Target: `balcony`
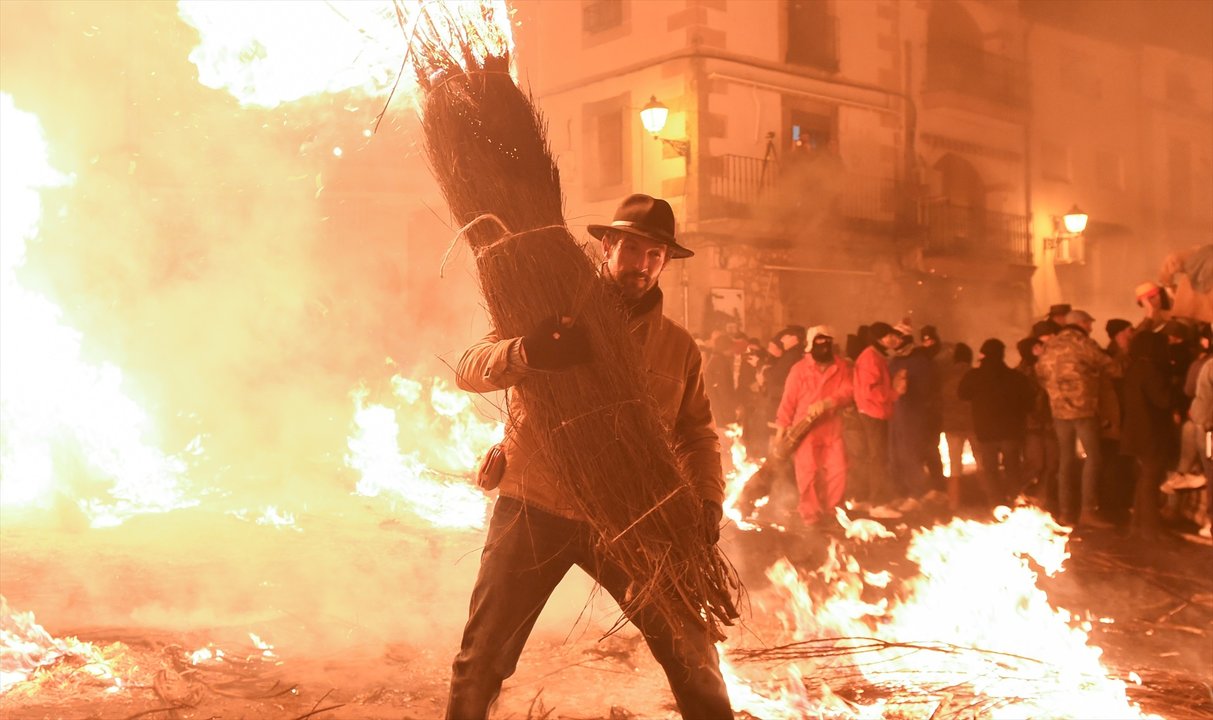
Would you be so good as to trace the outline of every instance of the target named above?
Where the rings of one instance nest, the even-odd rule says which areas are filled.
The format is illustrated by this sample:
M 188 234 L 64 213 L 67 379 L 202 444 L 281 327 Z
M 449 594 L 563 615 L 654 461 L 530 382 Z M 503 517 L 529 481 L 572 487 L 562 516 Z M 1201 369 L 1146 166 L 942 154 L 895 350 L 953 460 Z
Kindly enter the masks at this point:
M 965 207 L 945 202 L 933 202 L 922 205 L 920 219 L 923 230 L 923 252 L 927 255 L 945 255 L 1018 264 L 1032 264 L 1027 218 L 1023 216 L 996 212 L 982 208 Z
M 893 179 L 862 176 L 843 172 L 835 161 L 825 160 L 823 168 L 814 168 L 812 164 L 779 162 L 772 158 L 765 159 L 735 155 L 725 155 L 710 159 L 706 165 L 709 199 L 704 205 L 704 219 L 744 218 L 753 217 L 756 211 L 777 215 L 798 205 L 810 207 L 814 211 L 826 206 L 833 217 L 866 230 L 890 230 L 897 220 L 900 195 Z
M 959 43 L 932 42 L 927 49 L 927 68 L 924 91 L 936 95 L 929 104 L 951 104 L 948 96 L 977 99 L 1000 108 L 1023 109 L 1026 105 L 1026 91 L 1025 72 L 1023 64 L 1004 56 L 987 52 L 979 48 Z

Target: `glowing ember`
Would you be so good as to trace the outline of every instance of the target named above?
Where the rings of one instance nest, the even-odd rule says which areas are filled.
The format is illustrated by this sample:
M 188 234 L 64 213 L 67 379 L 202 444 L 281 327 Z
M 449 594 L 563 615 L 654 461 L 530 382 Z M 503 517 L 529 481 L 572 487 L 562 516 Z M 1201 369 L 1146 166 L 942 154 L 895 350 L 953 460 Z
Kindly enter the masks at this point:
M 1127 699 L 1125 683 L 1110 676 L 1100 662 L 1101 649 L 1088 644 L 1089 623 L 1076 622 L 1069 612 L 1051 606 L 1045 593 L 1036 586 L 1036 569 L 1052 575 L 1062 570 L 1068 535 L 1046 514 L 1032 507 L 1000 512 L 1000 519 L 990 524 L 961 519 L 914 534 L 906 556 L 920 567 L 917 575 L 897 582 L 887 573 L 868 573 L 838 543 L 832 543 L 825 564 L 805 578 L 784 560 L 767 571 L 779 594 L 771 610 L 782 619 L 792 664 L 785 678 L 750 683 L 734 677 L 738 709 L 766 718 L 823 716 L 846 718 L 877 717 L 919 718 L 1143 717 L 1139 708 Z M 830 692 L 803 684 L 801 677 L 837 678 Z M 837 694 L 851 696 L 841 703 Z
M 58 492 L 74 499 L 94 527 L 117 525 L 130 516 L 197 504 L 183 497 L 179 479 L 186 467 L 182 459 L 162 454 L 149 441 L 153 435 L 148 416 L 124 391 L 122 371 L 111 365 L 93 366 L 82 361 L 82 335 L 61 323 L 59 308 L 44 297 L 25 288 L 17 278 L 25 263 L 26 242 L 36 239 L 42 210 L 39 189 L 71 182 L 48 164 L 46 144 L 37 117 L 16 109 L 10 95 L 0 93 L 0 152 L 3 156 L 0 207 L 0 406 L 0 503 L 7 509 L 49 506 Z M 105 498 L 87 497 L 86 493 L 64 487 L 65 473 L 56 473 L 56 463 L 72 462 L 85 469 L 88 479 L 109 482 Z
M 398 93 L 411 94 L 416 86 L 412 74 L 404 65 L 406 49 L 416 21 L 428 14 L 442 31 L 472 28 L 504 47 L 512 47 L 509 13 L 503 0 L 388 1 L 384 0 L 330 0 L 322 3 L 305 0 L 259 3 L 216 0 L 179 0 L 179 16 L 199 31 L 201 43 L 189 56 L 199 69 L 199 82 L 208 87 L 226 90 L 243 104 L 270 107 L 320 93 L 334 93 L 355 89 L 373 97 L 388 94 L 399 77 Z
M 348 441 L 347 465 L 361 473 L 355 492 L 368 496 L 387 495 L 402 503 L 412 512 L 438 527 L 479 528 L 484 526 L 487 498 L 480 490 L 468 484 L 467 479 L 486 450 L 504 436 L 504 426 L 499 423 L 487 423 L 476 418 L 469 395 L 450 391 L 439 379 L 430 381 L 428 402 L 424 402 L 425 385 L 396 375 L 393 381 L 394 394 L 403 405 L 395 409 L 383 405 L 366 404 L 366 391 L 355 392 L 355 431 Z

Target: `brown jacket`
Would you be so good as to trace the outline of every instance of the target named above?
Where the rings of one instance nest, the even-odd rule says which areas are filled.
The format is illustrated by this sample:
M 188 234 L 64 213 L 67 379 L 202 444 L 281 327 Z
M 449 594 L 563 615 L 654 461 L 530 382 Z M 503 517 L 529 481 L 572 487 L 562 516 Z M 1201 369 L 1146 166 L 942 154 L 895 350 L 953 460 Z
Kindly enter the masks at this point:
M 649 380 L 649 391 L 654 395 L 664 424 L 672 433 L 671 444 L 682 467 L 686 468 L 702 499 L 722 504 L 724 495 L 720 447 L 704 385 L 701 353 L 688 332 L 678 324 L 662 315 L 662 306 L 659 302 L 655 307 L 631 320 L 628 328 L 640 342 Z M 532 460 L 533 450 L 516 430 L 517 426 L 526 422 L 521 405 L 512 394 L 509 403 L 509 418 L 505 438 L 506 470 L 499 486 L 500 494 L 564 517 L 581 520 L 570 499 L 564 496 L 548 470 Z M 456 370 L 456 382 L 461 389 L 471 392 L 490 392 L 511 387 L 537 371 L 509 367 L 510 348 L 517 339 L 501 339 L 493 331 L 463 353 Z

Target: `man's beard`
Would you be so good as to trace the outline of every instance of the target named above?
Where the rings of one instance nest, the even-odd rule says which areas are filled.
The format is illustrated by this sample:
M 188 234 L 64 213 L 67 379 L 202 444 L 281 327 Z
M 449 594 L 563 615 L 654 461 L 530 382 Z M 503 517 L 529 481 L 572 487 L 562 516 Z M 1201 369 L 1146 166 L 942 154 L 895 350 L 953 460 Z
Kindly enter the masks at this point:
M 618 275 L 614 278 L 615 282 L 623 296 L 631 300 L 636 300 L 643 296 L 652 286 L 652 279 L 645 273 L 637 271 L 628 271 Z

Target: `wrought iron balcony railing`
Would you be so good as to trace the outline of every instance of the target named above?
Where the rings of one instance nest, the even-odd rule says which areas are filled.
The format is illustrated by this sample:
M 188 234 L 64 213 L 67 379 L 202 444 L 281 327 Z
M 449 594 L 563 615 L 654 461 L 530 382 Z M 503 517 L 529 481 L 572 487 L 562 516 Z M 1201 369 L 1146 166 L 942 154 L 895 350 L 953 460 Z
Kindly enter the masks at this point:
M 984 99 L 1005 106 L 1019 108 L 1026 104 L 1025 70 L 1023 64 L 1008 57 L 987 52 L 979 48 L 959 43 L 933 42 L 927 46 L 927 69 L 925 79 L 925 91 L 950 91 Z
M 1008 214 L 977 207 L 966 207 L 942 201 L 923 204 L 921 218 L 924 235 L 923 252 L 929 255 L 952 255 L 1027 264 L 1032 262 L 1027 218 L 1022 215 Z

